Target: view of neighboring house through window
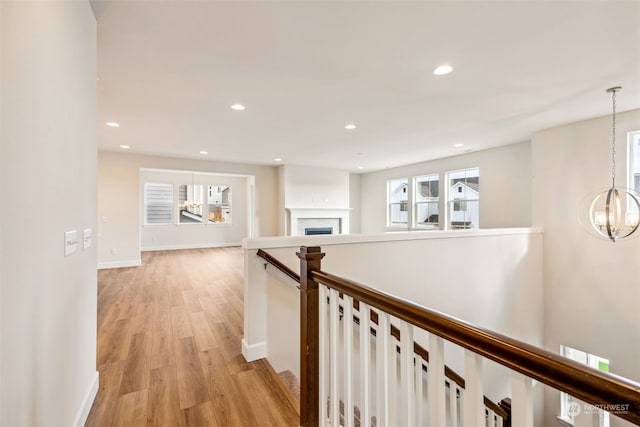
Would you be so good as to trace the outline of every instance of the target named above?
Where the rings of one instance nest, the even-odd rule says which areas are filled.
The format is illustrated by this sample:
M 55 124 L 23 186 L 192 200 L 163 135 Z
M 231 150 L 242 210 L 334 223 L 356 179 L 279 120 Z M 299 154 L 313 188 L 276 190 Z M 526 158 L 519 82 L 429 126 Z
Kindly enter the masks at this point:
M 208 205 L 208 221 L 211 223 L 231 223 L 231 188 L 227 186 L 218 186 L 212 185 L 208 187 L 207 203 Z
M 179 203 L 179 223 L 201 223 L 203 220 L 203 185 L 179 185 L 178 189 Z
M 449 186 L 448 191 L 448 220 L 450 229 L 474 229 L 479 228 L 479 168 L 474 168 L 463 170 L 450 172 L 447 174 Z
M 401 179 L 389 180 L 387 183 L 388 216 L 387 225 L 391 227 L 401 226 L 406 227 L 408 224 L 408 178 L 403 178 Z
M 173 185 L 161 183 L 145 183 L 144 190 L 145 224 L 172 224 L 173 220 Z
M 418 228 L 428 228 L 435 229 L 439 227 L 439 174 L 432 174 L 423 176 L 415 177 L 414 182 L 414 191 L 415 189 L 414 204 L 415 208 L 414 215 L 415 226 Z
M 561 392 L 561 412 L 558 418 L 569 424 L 574 424 L 574 420 L 581 412 L 589 410 L 590 412 L 597 411 L 599 420 L 598 427 L 610 427 L 609 417 L 609 413 L 598 409 L 586 407 L 582 402 L 574 398 L 567 393 Z M 570 359 L 586 365 L 592 368 L 609 373 L 609 360 L 566 346 L 560 345 L 560 351 L 561 355 Z

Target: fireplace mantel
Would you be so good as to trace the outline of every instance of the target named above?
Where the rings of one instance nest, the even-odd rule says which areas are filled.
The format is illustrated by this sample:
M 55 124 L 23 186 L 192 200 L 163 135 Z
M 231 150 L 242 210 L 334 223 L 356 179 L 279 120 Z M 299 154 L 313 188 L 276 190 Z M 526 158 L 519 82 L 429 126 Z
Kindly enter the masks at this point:
M 311 220 L 317 219 L 320 227 L 326 225 L 325 220 L 336 219 L 339 225 L 338 229 L 333 234 L 349 234 L 349 218 L 350 208 L 286 208 L 287 216 L 287 226 L 286 235 L 291 236 L 303 235 L 305 232 L 300 232 L 299 227 L 300 220 L 304 220 L 305 224 L 309 225 L 313 225 Z

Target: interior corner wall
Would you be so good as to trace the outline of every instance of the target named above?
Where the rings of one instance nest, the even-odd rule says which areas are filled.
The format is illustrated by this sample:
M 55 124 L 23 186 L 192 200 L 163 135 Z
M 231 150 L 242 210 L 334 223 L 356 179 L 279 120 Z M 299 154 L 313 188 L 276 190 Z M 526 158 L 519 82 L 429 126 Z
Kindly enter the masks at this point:
M 545 348 L 558 353 L 561 344 L 609 359 L 611 372 L 640 382 L 640 285 L 640 238 L 613 243 L 593 237 L 578 223 L 579 210 L 583 200 L 610 185 L 611 174 L 611 117 L 608 116 L 542 131 L 532 137 L 532 215 L 533 225 L 544 227 L 544 266 Z M 628 132 L 640 130 L 640 109 L 617 114 L 617 167 L 616 174 L 621 180 L 626 178 L 626 136 Z M 548 390 L 546 396 L 547 419 L 545 425 L 555 425 L 555 418 L 559 413 L 559 393 Z M 630 425 L 612 417 L 612 425 Z
M 2 142 L 3 138 L 2 125 L 2 55 L 2 10 L 3 8 L 0 2 L 0 178 L 2 175 Z M 2 313 L 1 309 L 2 305 L 2 249 L 0 243 L 0 422 L 2 419 L 2 373 L 2 318 Z M 2 242 L 2 235 L 1 228 L 3 212 L 2 211 L 2 190 L 0 184 L 0 242 Z
M 255 176 L 255 227 L 261 237 L 277 235 L 278 227 L 277 205 L 278 183 L 277 168 L 273 167 L 191 159 L 183 159 L 106 151 L 99 151 L 98 159 L 98 266 L 105 268 L 140 264 L 141 240 L 140 228 L 141 214 L 141 202 L 140 169 L 158 169 L 192 171 L 226 174 L 249 175 Z
M 361 203 L 361 174 L 349 174 L 349 200 L 350 216 L 349 220 L 350 234 L 354 234 L 361 233 L 361 211 L 360 207 Z
M 277 170 L 278 170 L 278 203 L 277 207 L 278 211 L 278 235 L 283 236 L 287 235 L 287 217 L 285 207 L 285 165 L 280 165 Z
M 1 1 L 2 20 L 1 119 L 1 218 L 0 269 L 2 288 L 0 298 L 2 349 L 0 369 L 1 411 L 0 426 L 78 426 L 83 424 L 98 387 L 96 366 L 97 292 L 95 244 L 84 250 L 82 246 L 82 230 L 96 227 L 97 103 L 97 87 L 96 22 L 88 1 L 47 2 Z M 77 230 L 80 243 L 76 253 L 64 257 L 64 231 Z
M 440 173 L 440 179 L 444 179 L 445 172 L 476 167 L 480 168 L 480 228 L 527 227 L 531 225 L 531 142 L 524 142 L 425 162 L 423 162 L 384 170 L 361 175 L 361 232 L 366 233 L 377 233 L 384 232 L 386 228 L 387 194 L 387 180 L 407 177 L 410 181 L 413 177 L 435 173 Z

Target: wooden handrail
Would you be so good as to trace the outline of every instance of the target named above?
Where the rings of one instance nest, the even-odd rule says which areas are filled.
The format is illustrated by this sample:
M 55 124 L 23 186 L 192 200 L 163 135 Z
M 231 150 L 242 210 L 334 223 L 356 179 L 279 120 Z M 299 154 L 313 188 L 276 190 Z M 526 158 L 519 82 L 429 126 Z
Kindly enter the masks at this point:
M 575 397 L 585 402 L 596 406 L 609 404 L 624 409 L 613 412 L 617 416 L 640 426 L 640 383 L 608 373 L 594 369 L 559 355 L 537 347 L 476 326 L 448 315 L 421 306 L 350 280 L 321 271 L 309 271 L 310 279 L 343 293 L 416 326 L 522 374 Z
M 256 254 L 262 258 L 284 274 L 300 284 L 300 276 L 290 269 L 276 258 L 260 248 Z M 465 380 L 455 371 L 445 365 L 445 377 L 463 389 L 465 388 Z M 485 406 L 491 409 L 504 419 L 509 414 L 497 404 L 484 395 Z M 420 356 L 425 362 L 429 362 L 429 353 L 425 348 L 414 342 L 414 353 Z M 400 341 L 400 330 L 393 325 L 390 325 L 390 334 Z M 378 316 L 376 312 L 370 311 L 370 321 L 378 326 Z M 353 305 L 355 309 L 359 309 L 359 301 L 354 298 Z M 359 322 L 358 316 L 354 316 L 354 321 Z M 375 330 L 371 328 L 371 332 L 375 337 Z
M 257 255 L 261 257 L 280 271 L 292 279 L 299 283 L 300 283 L 300 275 L 296 273 L 281 262 L 279 260 L 263 250 L 259 248 Z

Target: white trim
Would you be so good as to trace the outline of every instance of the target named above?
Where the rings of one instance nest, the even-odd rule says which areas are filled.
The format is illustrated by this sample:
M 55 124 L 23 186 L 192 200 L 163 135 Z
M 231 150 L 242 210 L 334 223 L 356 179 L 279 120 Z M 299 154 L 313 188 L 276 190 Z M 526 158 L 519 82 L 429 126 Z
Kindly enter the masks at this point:
M 194 174 L 210 176 L 240 177 L 250 177 L 255 175 L 246 174 L 228 173 L 215 172 L 211 172 L 192 170 L 173 169 L 153 168 L 147 168 L 141 167 L 139 172 L 158 172 L 163 173 L 168 172 L 178 174 L 182 174 L 189 175 Z
M 136 260 L 115 261 L 109 262 L 99 262 L 97 265 L 97 269 L 110 269 L 115 268 L 134 267 L 138 267 L 142 265 L 141 259 Z
M 196 249 L 208 248 L 231 247 L 237 247 L 243 244 L 240 242 L 222 242 L 220 243 L 214 243 L 192 244 L 173 245 L 159 246 L 148 246 L 142 247 L 141 251 L 144 252 L 148 251 L 171 250 Z
M 557 419 L 558 421 L 564 425 L 569 426 L 574 426 L 573 420 L 570 418 L 559 415 L 558 414 Z
M 88 416 L 91 408 L 96 397 L 99 387 L 99 373 L 100 372 L 96 371 L 92 382 L 84 398 L 81 406 L 78 412 L 72 425 L 74 427 L 80 427 L 84 426 Z
M 260 359 L 268 357 L 268 349 L 267 342 L 265 341 L 254 344 L 249 345 L 243 337 L 242 342 L 242 354 L 247 362 L 251 362 Z
M 378 242 L 457 238 L 472 238 L 488 236 L 542 234 L 543 230 L 541 227 L 531 227 L 529 228 L 472 229 L 468 230 L 435 230 L 401 231 L 386 233 L 366 235 L 353 234 L 349 235 L 326 235 L 304 236 L 270 237 L 251 239 L 243 239 L 242 247 L 246 249 L 258 249 L 279 248 L 315 245 L 329 245 Z

